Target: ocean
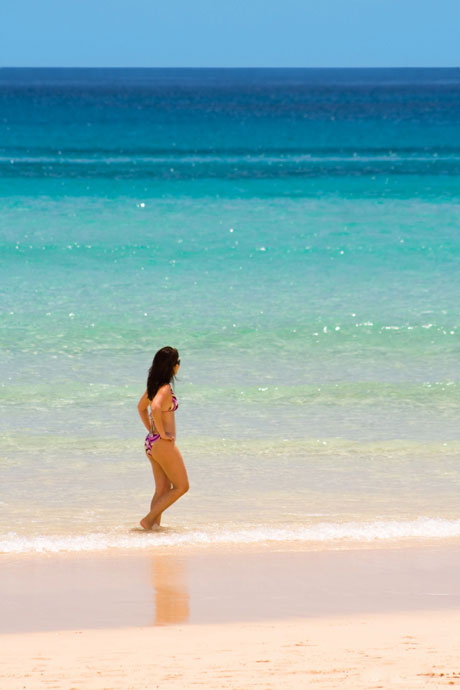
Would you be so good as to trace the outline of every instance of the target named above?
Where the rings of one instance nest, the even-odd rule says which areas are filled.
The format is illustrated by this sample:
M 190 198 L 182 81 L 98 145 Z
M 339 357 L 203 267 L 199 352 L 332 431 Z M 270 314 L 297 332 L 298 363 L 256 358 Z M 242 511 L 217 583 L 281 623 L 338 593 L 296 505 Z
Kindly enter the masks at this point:
M 1 429 L 0 552 L 11 553 L 180 547 L 190 545 L 291 543 L 294 547 L 348 548 L 351 544 L 460 537 L 460 69 L 0 69 L 0 236 L 1 308 L 0 409 Z M 154 353 L 165 344 L 178 348 L 182 362 L 175 390 L 181 404 L 176 417 L 177 441 L 189 473 L 191 491 L 165 513 L 161 531 L 143 534 L 135 528 L 148 509 L 153 490 L 152 471 L 143 451 L 145 431 L 136 411 Z

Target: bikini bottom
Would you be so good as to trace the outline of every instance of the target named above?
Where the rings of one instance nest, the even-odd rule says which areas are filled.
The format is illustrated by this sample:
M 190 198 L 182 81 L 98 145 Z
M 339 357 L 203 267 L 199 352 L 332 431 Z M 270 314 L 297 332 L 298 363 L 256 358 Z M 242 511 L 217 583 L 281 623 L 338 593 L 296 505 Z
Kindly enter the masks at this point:
M 153 444 L 159 439 L 160 439 L 160 434 L 156 433 L 150 433 L 146 436 L 144 446 L 145 447 L 145 451 L 150 455 Z

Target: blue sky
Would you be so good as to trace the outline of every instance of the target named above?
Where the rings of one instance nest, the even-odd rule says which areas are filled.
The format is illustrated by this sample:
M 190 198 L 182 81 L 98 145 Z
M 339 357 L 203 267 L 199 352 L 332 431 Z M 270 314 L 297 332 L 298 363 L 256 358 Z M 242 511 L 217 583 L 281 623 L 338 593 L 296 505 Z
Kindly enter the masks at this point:
M 0 0 L 0 66 L 15 66 L 240 67 L 273 67 L 460 66 L 458 27 L 460 23 L 460 0 L 79 0 Z

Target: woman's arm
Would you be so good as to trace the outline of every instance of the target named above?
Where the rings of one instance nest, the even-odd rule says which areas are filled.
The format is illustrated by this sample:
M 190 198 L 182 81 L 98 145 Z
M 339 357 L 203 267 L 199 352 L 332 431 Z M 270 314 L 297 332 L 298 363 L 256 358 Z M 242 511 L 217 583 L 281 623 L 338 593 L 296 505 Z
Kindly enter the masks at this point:
M 138 404 L 137 408 L 141 419 L 144 425 L 149 432 L 150 430 L 150 419 L 148 413 L 148 408 L 150 401 L 147 395 L 147 390 L 144 394 Z
M 167 410 L 170 407 L 172 400 L 171 390 L 169 385 L 163 385 L 157 392 L 151 403 L 151 407 L 152 417 L 157 431 L 163 440 L 174 440 L 170 434 L 166 434 L 163 423 L 162 414 L 163 409 Z

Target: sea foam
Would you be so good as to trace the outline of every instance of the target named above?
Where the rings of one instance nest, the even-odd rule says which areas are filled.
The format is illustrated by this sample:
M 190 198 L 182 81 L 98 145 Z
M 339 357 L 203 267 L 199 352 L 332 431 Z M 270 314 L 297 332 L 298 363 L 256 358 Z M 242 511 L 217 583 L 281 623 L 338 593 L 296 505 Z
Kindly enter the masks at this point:
M 416 540 L 456 538 L 460 536 L 460 519 L 454 520 L 421 517 L 409 521 L 384 520 L 362 523 L 355 522 L 337 523 L 319 523 L 313 526 L 256 527 L 246 529 L 186 530 L 163 529 L 151 532 L 125 531 L 105 533 L 92 533 L 84 535 L 43 535 L 31 537 L 20 536 L 12 531 L 0 541 L 0 552 L 13 554 L 103 551 L 114 549 L 142 549 L 156 547 L 175 547 L 259 544 L 270 543 L 302 543 L 307 547 L 315 543 L 333 547 L 340 545 L 351 548 L 358 543 L 369 543 L 404 540 Z

